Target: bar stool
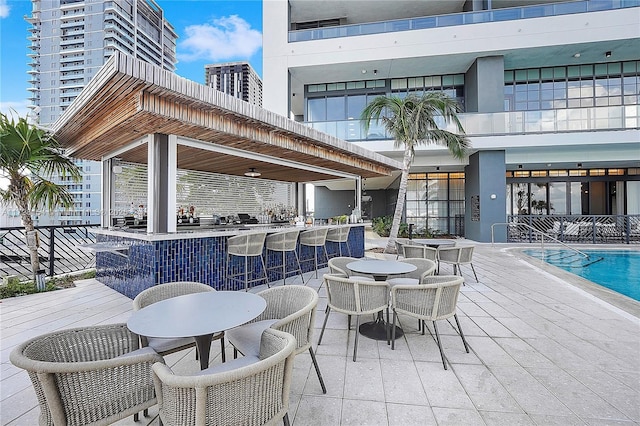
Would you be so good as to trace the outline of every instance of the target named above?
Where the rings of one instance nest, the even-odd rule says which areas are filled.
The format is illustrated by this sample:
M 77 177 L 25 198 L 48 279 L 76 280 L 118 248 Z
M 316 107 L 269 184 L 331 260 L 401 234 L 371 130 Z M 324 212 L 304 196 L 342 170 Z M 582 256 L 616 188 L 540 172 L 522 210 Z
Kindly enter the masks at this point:
M 327 254 L 328 259 L 329 257 L 329 253 L 326 246 L 326 242 L 332 242 L 338 244 L 339 253 L 334 254 L 334 256 L 343 256 L 342 251 L 342 243 L 345 243 L 347 248 L 348 256 L 351 257 L 351 254 L 348 242 L 349 233 L 351 228 L 348 226 L 338 226 L 340 227 L 330 228 L 327 233 L 325 245 L 325 251 Z
M 227 250 L 225 274 L 225 286 L 229 289 L 229 281 L 239 281 L 239 277 L 244 276 L 245 292 L 249 287 L 249 283 L 265 280 L 269 287 L 269 282 L 263 257 L 262 258 L 263 249 L 266 237 L 266 233 L 253 233 L 249 234 L 244 234 L 228 238 L 227 243 Z M 248 259 L 251 257 L 259 257 L 262 265 L 262 273 L 264 277 L 249 280 L 249 270 Z M 232 269 L 231 260 L 231 256 L 241 257 L 244 258 L 244 271 L 236 274 L 229 274 L 229 270 Z M 250 274 L 253 275 L 253 270 Z
M 266 237 L 266 242 L 265 244 L 267 252 L 267 257 L 269 251 L 277 252 L 281 252 L 282 256 L 282 264 L 279 266 L 277 265 L 267 269 L 267 271 L 278 268 L 282 269 L 283 284 L 286 285 L 286 269 L 287 265 L 286 258 L 286 253 L 290 252 L 294 253 L 297 265 L 297 269 L 304 285 L 304 279 L 297 251 L 297 243 L 300 232 L 299 230 L 293 230 L 291 231 L 286 231 L 270 234 Z
M 314 259 L 308 259 L 304 260 L 300 263 L 308 262 L 313 260 L 314 262 L 315 277 L 318 277 L 317 273 L 318 269 L 318 247 L 321 247 L 324 252 L 326 258 L 328 258 L 325 246 L 326 240 L 327 235 L 329 228 L 319 228 L 300 232 L 300 249 L 304 246 L 310 247 L 314 247 Z

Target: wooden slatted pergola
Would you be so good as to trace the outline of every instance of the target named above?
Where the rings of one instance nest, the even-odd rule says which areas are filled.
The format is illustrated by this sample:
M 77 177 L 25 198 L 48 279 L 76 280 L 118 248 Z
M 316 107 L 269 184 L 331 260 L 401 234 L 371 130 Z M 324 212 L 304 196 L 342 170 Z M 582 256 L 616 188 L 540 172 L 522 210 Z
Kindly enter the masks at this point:
M 105 64 L 52 128 L 57 138 L 73 157 L 99 161 L 116 156 L 124 160 L 147 164 L 148 158 L 145 137 L 150 134 L 176 135 L 178 139 L 177 166 L 181 169 L 205 171 L 240 176 L 251 167 L 259 169 L 262 178 L 291 182 L 309 182 L 355 176 L 366 178 L 388 176 L 401 167 L 399 162 L 315 130 L 307 126 L 235 98 L 209 87 L 187 80 L 161 68 L 120 53 L 115 53 Z
M 194 170 L 230 175 L 243 175 L 252 167 L 262 173 L 260 178 L 295 183 L 305 183 L 347 178 L 356 180 L 357 207 L 359 207 L 360 179 L 389 176 L 402 167 L 398 161 L 341 140 L 269 111 L 227 95 L 215 89 L 187 80 L 161 68 L 118 52 L 109 59 L 52 127 L 55 136 L 72 157 L 103 162 L 102 207 L 111 206 L 111 162 L 113 158 L 148 165 L 148 201 L 149 215 L 148 232 L 175 232 L 175 212 L 169 206 L 175 205 L 175 177 L 177 169 Z M 108 213 L 103 216 L 103 226 L 111 221 Z

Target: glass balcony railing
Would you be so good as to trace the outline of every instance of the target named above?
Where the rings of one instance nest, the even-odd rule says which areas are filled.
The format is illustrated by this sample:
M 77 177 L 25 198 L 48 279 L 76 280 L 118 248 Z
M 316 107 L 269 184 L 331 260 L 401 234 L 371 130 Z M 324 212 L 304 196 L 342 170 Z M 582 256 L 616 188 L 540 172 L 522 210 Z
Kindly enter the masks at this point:
M 467 113 L 458 115 L 466 134 L 470 136 L 482 136 L 524 134 L 572 132 L 635 129 L 640 128 L 640 105 L 620 106 L 551 110 L 526 111 L 493 113 Z M 373 121 L 366 134 L 360 120 L 343 120 L 337 121 L 308 122 L 304 123 L 315 129 L 347 141 L 383 140 L 392 139 L 381 124 L 376 125 Z M 452 126 L 445 126 L 443 120 L 437 119 L 438 125 L 442 128 L 453 132 L 457 130 Z
M 544 17 L 636 7 L 640 6 L 640 0 L 584 0 L 564 3 L 543 4 L 514 8 L 508 8 L 413 18 L 319 28 L 289 31 L 288 42 L 295 42 L 386 33 L 453 26 L 481 23 L 517 20 Z

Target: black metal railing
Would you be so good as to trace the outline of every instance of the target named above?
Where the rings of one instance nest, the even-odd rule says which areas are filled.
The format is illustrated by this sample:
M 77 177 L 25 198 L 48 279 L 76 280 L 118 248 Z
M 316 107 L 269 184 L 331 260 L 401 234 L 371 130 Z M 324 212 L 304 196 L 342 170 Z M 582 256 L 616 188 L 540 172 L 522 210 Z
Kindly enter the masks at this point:
M 36 227 L 40 244 L 38 251 L 40 269 L 44 269 L 46 275 L 51 276 L 74 272 L 95 267 L 95 254 L 82 251 L 79 246 L 84 244 L 96 242 L 96 238 L 91 229 L 101 225 L 88 225 L 42 226 Z M 20 227 L 2 227 L 0 231 L 0 277 L 11 275 L 22 277 L 32 277 L 32 272 L 29 247 L 27 247 L 24 228 Z
M 507 226 L 507 242 L 539 242 L 542 233 L 548 235 L 564 243 L 577 243 L 590 244 L 613 243 L 625 244 L 640 243 L 640 215 L 509 215 L 507 219 L 510 226 Z M 517 226 L 524 223 L 529 226 Z

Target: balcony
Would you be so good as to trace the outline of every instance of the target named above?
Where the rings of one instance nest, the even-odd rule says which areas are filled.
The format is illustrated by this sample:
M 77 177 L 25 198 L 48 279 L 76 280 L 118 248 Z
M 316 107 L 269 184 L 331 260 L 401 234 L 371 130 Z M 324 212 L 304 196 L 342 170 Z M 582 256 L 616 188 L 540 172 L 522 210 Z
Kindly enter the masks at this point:
M 470 136 L 481 136 L 550 133 L 636 129 L 640 128 L 640 105 L 635 105 L 619 106 L 549 110 L 507 112 L 497 113 L 468 113 L 458 115 L 466 134 Z M 305 122 L 310 127 L 347 141 L 382 140 L 391 139 L 383 126 L 372 123 L 366 135 L 360 120 L 342 120 L 337 121 Z M 442 120 L 436 120 L 441 128 L 455 132 L 454 126 L 446 127 Z
M 357 24 L 289 31 L 288 42 L 295 42 L 387 33 L 482 23 L 507 21 L 601 11 L 636 7 L 640 6 L 640 0 L 586 0 L 581 1 L 489 10 L 432 16 Z

